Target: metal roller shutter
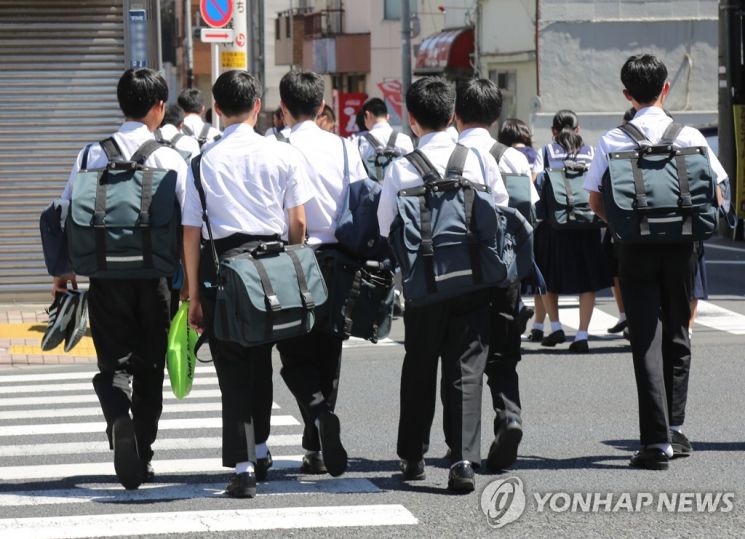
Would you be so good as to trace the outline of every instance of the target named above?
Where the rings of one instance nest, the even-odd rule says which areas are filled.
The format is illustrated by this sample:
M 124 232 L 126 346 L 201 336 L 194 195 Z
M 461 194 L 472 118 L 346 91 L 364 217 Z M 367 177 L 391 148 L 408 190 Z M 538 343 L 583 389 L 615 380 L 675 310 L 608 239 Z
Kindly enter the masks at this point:
M 73 4 L 55 0 L 0 0 L 0 292 L 26 292 L 49 289 L 50 279 L 45 270 L 39 237 L 38 218 L 42 209 L 61 194 L 77 152 L 86 143 L 101 139 L 115 130 L 122 119 L 116 100 L 116 84 L 125 66 L 123 5 L 121 0 L 79 0 Z

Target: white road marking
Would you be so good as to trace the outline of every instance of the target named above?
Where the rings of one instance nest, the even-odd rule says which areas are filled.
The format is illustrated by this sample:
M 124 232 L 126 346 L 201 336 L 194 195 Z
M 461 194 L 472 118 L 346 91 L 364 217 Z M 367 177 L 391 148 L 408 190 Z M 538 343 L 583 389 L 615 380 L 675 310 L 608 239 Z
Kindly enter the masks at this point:
M 397 504 L 379 505 L 299 507 L 259 509 L 145 513 L 122 513 L 116 514 L 36 518 L 17 518 L 0 520 L 0 536 L 4 539 L 67 539 L 106 536 L 121 536 L 196 533 L 277 529 L 294 529 L 410 525 L 418 524 L 418 520 L 404 506 Z
M 589 326 L 588 333 L 596 337 L 607 338 L 618 338 L 618 335 L 609 335 L 606 330 L 615 325 L 618 321 L 617 317 L 606 313 L 596 307 L 593 312 Z M 559 313 L 559 317 L 562 325 L 577 330 L 580 325 L 580 312 L 579 308 L 560 308 Z
M 63 434 L 104 432 L 106 427 L 105 422 L 86 422 L 84 423 L 61 423 L 0 426 L 0 437 L 12 436 Z M 222 428 L 222 419 L 218 416 L 208 418 L 166 419 L 161 419 L 158 424 L 159 430 L 193 429 L 206 428 L 218 429 Z M 289 415 L 272 415 L 270 426 L 294 426 L 300 424 L 295 418 Z
M 63 404 L 98 403 L 98 399 L 93 390 L 92 385 L 89 384 L 87 393 L 76 395 L 44 395 L 43 399 L 38 396 L 0 398 L 0 407 L 23 406 L 31 406 L 43 404 L 48 406 Z M 206 390 L 195 389 L 183 400 L 188 401 L 189 399 L 222 397 L 219 389 L 210 389 Z M 171 391 L 164 391 L 164 400 L 169 401 L 169 400 L 176 401 L 177 400 Z M 168 406 L 167 402 L 164 406 Z
M 0 493 L 0 507 L 10 507 L 89 503 L 111 503 L 177 500 L 219 497 L 223 496 L 225 483 L 194 484 L 190 483 L 147 484 L 134 491 L 127 491 L 116 482 L 99 485 L 80 484 L 71 489 L 49 490 L 35 490 Z M 355 479 L 341 478 L 335 479 L 293 480 L 271 481 L 260 483 L 257 490 L 259 496 L 271 495 L 310 494 L 378 493 L 382 491 L 373 483 L 366 479 Z
M 40 383 L 36 382 L 29 385 L 18 385 L 2 386 L 2 390 L 3 394 L 35 393 L 84 391 L 93 389 L 92 383 L 89 381 L 78 383 Z M 217 377 L 204 377 L 193 380 L 193 387 L 213 385 L 218 385 L 218 381 Z M 170 393 L 170 384 L 167 373 L 164 380 L 164 386 Z
M 370 347 L 378 346 L 382 347 L 387 346 L 402 346 L 403 343 L 394 340 L 390 338 L 380 339 L 377 343 L 373 343 L 369 341 L 360 338 L 350 337 L 349 339 L 343 342 L 343 348 L 354 348 L 365 347 L 372 346 Z
M 104 476 L 114 476 L 114 470 L 112 462 L 98 462 L 94 463 L 86 463 L 15 466 L 0 467 L 0 477 L 6 485 L 8 481 L 23 481 L 27 480 L 77 477 Z M 227 475 L 232 470 L 222 466 L 222 460 L 218 458 L 203 458 L 199 459 L 177 459 L 153 460 L 154 472 L 160 476 L 168 474 L 223 472 Z M 273 469 L 285 469 L 299 467 L 303 455 L 294 455 L 292 456 L 273 456 Z M 6 538 L 0 532 L 0 537 Z
M 695 320 L 695 325 L 701 325 L 735 335 L 745 335 L 745 315 L 740 314 L 725 308 L 706 301 L 700 300 L 698 303 L 698 314 Z
M 707 265 L 745 265 L 745 260 L 709 260 L 705 260 Z
M 705 243 L 705 250 L 712 249 L 722 250 L 726 251 L 737 252 L 745 254 L 745 249 L 728 246 L 721 245 L 710 243 Z
M 110 453 L 108 445 L 104 440 L 93 442 L 71 442 L 12 445 L 0 446 L 0 457 L 11 457 L 26 456 L 35 458 L 44 455 L 97 454 Z M 175 450 L 182 450 L 187 447 L 191 450 L 206 449 L 216 449 L 222 447 L 222 440 L 220 436 L 211 437 L 185 438 L 158 438 L 153 446 L 154 451 Z M 302 435 L 271 435 L 267 443 L 270 448 L 288 446 L 300 446 L 302 442 Z

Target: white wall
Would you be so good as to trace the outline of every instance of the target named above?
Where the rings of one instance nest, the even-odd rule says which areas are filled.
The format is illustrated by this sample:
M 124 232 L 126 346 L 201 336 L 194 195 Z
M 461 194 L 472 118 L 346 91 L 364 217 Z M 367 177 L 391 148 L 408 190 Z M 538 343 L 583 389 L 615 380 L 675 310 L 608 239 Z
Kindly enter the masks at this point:
M 481 20 L 478 30 L 481 54 L 505 54 L 535 50 L 535 2 L 531 0 L 488 0 L 482 2 L 481 15 Z
M 280 101 L 278 87 L 280 79 L 288 70 L 289 66 L 280 65 L 282 66 L 275 65 L 275 22 L 278 12 L 284 11 L 290 8 L 290 0 L 265 0 L 264 12 L 265 62 L 265 82 L 266 90 L 263 105 L 264 110 L 272 110 L 278 107 Z M 297 7 L 298 2 L 294 1 L 292 6 Z

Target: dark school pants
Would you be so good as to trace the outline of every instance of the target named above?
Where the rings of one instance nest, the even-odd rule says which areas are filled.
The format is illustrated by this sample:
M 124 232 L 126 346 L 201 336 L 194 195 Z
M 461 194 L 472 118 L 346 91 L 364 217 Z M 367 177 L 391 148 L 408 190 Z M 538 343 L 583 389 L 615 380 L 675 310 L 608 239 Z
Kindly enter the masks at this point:
M 619 278 L 628 323 L 638 395 L 641 445 L 646 445 L 669 442 L 669 425 L 683 425 L 685 416 L 691 356 L 688 326 L 691 314 L 689 301 L 696 261 L 693 243 L 664 245 L 619 245 Z
M 340 374 L 343 339 L 318 331 L 314 330 L 305 335 L 279 342 L 277 346 L 282 363 L 281 376 L 297 401 L 304 423 L 302 446 L 307 451 L 321 451 L 318 430 L 314 422 L 323 412 L 334 412 L 336 404 Z
M 91 332 L 98 360 L 99 373 L 94 376 L 93 384 L 107 423 L 106 431 L 111 445 L 112 425 L 117 418 L 132 413 L 139 454 L 143 461 L 149 462 L 153 455 L 151 445 L 155 441 L 162 409 L 164 369 L 170 319 L 169 314 L 170 292 L 165 278 L 157 279 L 91 279 L 88 295 L 88 312 Z
M 401 374 L 400 411 L 397 450 L 399 457 L 406 460 L 420 460 L 427 453 L 436 400 L 437 364 L 442 358 L 443 386 L 443 415 L 446 419 L 452 460 L 456 462 L 463 460 L 480 463 L 481 406 L 483 375 L 489 349 L 489 295 L 481 291 L 420 308 L 407 308 L 404 314 L 405 336 L 405 355 Z

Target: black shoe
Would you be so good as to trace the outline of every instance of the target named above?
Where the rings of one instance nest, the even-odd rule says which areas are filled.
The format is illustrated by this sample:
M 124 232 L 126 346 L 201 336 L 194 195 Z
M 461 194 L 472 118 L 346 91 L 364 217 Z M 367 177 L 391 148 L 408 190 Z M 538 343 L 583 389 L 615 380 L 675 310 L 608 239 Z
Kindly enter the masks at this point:
M 629 464 L 631 467 L 652 470 L 667 470 L 669 466 L 669 458 L 665 452 L 658 448 L 645 447 L 635 453 L 631 459 Z
M 271 454 L 268 450 L 266 458 L 257 459 L 255 470 L 256 480 L 262 482 L 266 480 L 268 471 L 272 466 L 273 462 Z
M 41 347 L 43 351 L 49 351 L 60 345 L 65 339 L 68 332 L 68 328 L 73 318 L 75 309 L 78 299 L 78 294 L 71 291 L 65 292 L 57 292 L 53 302 L 47 311 L 48 315 L 48 323 L 41 341 Z
M 138 454 L 134 425 L 129 415 L 119 417 L 113 424 L 113 430 L 114 466 L 117 477 L 122 485 L 128 490 L 137 489 L 143 481 L 143 463 Z
M 541 340 L 541 345 L 547 347 L 552 347 L 558 344 L 564 343 L 567 339 L 563 330 L 558 330 L 553 332 L 546 337 Z
M 673 450 L 673 458 L 684 457 L 690 456 L 693 451 L 692 445 L 686 436 L 682 433 L 670 429 L 671 443 Z
M 451 466 L 448 481 L 448 490 L 463 493 L 472 492 L 475 488 L 475 478 L 473 469 L 469 461 L 461 461 Z
M 231 478 L 225 490 L 226 494 L 235 498 L 252 498 L 256 496 L 256 475 L 252 472 L 245 472 L 238 474 L 234 474 Z
M 529 343 L 530 342 L 540 342 L 542 341 L 544 337 L 544 333 L 542 330 L 532 329 L 528 338 Z
M 517 458 L 517 451 L 523 435 L 522 427 L 520 421 L 514 416 L 501 417 L 499 415 L 495 420 L 495 438 L 490 447 L 487 459 L 487 468 L 492 471 L 497 471 L 506 469 L 513 465 Z
M 318 417 L 319 425 L 319 437 L 321 448 L 321 454 L 328 473 L 334 477 L 338 477 L 344 473 L 347 467 L 347 454 L 340 440 L 340 425 L 338 417 L 330 411 L 322 414 Z
M 614 334 L 621 333 L 626 329 L 628 324 L 626 319 L 622 321 L 620 321 L 610 328 L 607 329 L 607 333 L 610 334 Z
M 88 305 L 87 292 L 83 291 L 72 291 L 77 297 L 74 302 L 74 307 L 70 320 L 66 329 L 64 352 L 70 352 L 76 346 L 85 335 L 87 330 L 88 314 Z
M 623 331 L 622 335 L 625 340 L 630 341 L 630 333 L 628 328 L 627 328 Z
M 308 474 L 319 475 L 328 473 L 320 452 L 314 452 L 304 455 L 301 464 L 301 472 Z
M 569 351 L 573 353 L 580 354 L 589 353 L 588 339 L 583 339 L 578 341 L 576 340 L 571 343 L 569 347 Z
M 399 466 L 403 476 L 404 481 L 424 480 L 426 478 L 425 467 L 425 461 L 421 459 L 419 460 L 400 460 Z
M 148 463 L 143 463 L 143 478 L 142 483 L 148 483 L 153 482 L 155 478 L 154 470 L 151 463 L 147 462 Z
M 535 313 L 533 309 L 528 307 L 524 306 L 519 312 L 516 318 L 515 324 L 516 323 L 519 334 L 521 335 L 525 333 L 529 320 L 533 317 Z

